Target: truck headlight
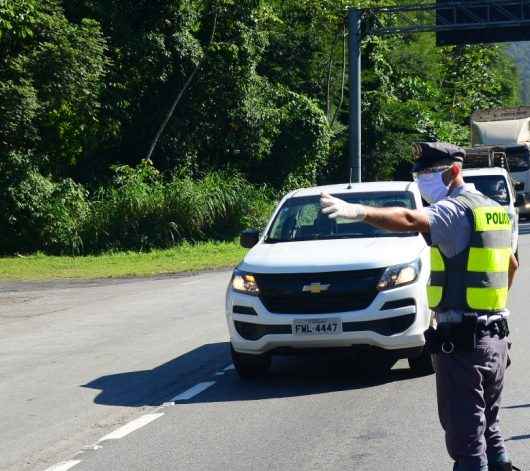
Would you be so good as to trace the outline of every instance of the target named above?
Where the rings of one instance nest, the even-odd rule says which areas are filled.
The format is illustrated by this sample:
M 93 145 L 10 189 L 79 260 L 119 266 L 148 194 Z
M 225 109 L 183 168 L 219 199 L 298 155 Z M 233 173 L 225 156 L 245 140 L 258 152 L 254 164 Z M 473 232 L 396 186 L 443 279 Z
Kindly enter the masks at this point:
M 377 286 L 378 290 L 382 291 L 414 283 L 417 279 L 420 272 L 421 266 L 420 258 L 411 263 L 388 267 L 383 274 Z
M 254 275 L 241 271 L 236 269 L 233 275 L 231 284 L 234 291 L 246 294 L 251 295 L 257 296 L 259 293 L 259 289 L 257 285 L 256 279 Z

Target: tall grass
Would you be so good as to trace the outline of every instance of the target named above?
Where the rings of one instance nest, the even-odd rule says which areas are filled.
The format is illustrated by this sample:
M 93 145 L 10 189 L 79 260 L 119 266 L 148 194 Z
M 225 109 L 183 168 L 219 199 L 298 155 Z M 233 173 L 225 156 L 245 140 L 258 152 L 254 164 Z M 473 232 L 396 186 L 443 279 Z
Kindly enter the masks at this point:
M 273 209 L 273 196 L 268 188 L 253 186 L 240 176 L 224 172 L 211 173 L 198 180 L 184 176 L 162 177 L 147 160 L 134 168 L 126 166 L 116 167 L 112 184 L 99 189 L 90 195 L 83 186 L 70 180 L 57 183 L 35 172 L 28 172 L 20 177 L 18 183 L 9 188 L 0 218 L 0 253 L 6 254 L 35 252 L 40 251 L 50 254 L 86 255 L 102 252 L 132 250 L 139 251 L 171 247 L 181 242 L 195 242 L 207 240 L 232 240 L 242 228 L 263 226 Z
M 267 189 L 254 187 L 240 177 L 221 173 L 212 173 L 197 181 L 189 178 L 175 178 L 165 183 L 157 179 L 150 181 L 131 179 L 117 187 L 110 187 L 100 191 L 92 203 L 92 212 L 82 237 L 85 249 L 91 252 L 113 249 L 122 250 L 126 249 L 141 250 L 169 247 L 180 241 L 221 240 L 230 240 L 243 228 L 250 225 L 263 225 L 272 210 L 272 200 Z

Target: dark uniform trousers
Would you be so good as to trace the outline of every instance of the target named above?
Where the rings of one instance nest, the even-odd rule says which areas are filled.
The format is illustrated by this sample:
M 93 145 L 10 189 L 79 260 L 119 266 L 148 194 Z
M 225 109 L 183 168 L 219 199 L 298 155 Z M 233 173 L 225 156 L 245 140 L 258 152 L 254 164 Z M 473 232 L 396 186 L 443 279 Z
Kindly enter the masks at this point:
M 499 426 L 499 413 L 505 373 L 508 359 L 508 337 L 500 338 L 498 334 L 489 333 L 477 341 L 476 349 L 472 352 L 441 353 L 433 355 L 436 378 L 439 419 L 445 432 L 446 444 L 449 454 L 457 464 L 455 470 L 487 470 L 488 456 L 491 462 L 506 455 L 504 443 Z

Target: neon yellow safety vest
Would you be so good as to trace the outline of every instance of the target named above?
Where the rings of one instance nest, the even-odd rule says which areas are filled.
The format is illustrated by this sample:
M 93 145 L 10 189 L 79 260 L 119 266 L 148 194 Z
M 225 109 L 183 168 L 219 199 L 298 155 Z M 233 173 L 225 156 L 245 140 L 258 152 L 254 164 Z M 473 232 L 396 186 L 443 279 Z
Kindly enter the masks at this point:
M 480 194 L 465 192 L 455 198 L 467 207 L 472 223 L 472 229 L 469 247 L 458 255 L 450 258 L 444 256 L 437 246 L 431 247 L 431 277 L 428 287 L 428 299 L 430 308 L 439 311 L 453 309 L 457 310 L 494 312 L 503 310 L 506 306 L 508 293 L 508 273 L 511 254 L 512 223 L 508 213 L 504 207 Z

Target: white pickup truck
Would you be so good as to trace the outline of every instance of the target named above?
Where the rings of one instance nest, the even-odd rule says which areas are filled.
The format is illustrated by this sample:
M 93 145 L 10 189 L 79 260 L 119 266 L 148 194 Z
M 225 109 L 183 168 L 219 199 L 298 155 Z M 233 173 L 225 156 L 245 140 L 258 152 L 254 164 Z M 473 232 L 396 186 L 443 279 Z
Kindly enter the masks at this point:
M 399 206 L 418 209 L 423 204 L 416 184 L 409 182 L 376 182 L 311 188 L 294 191 L 283 198 L 263 233 L 248 231 L 242 234 L 242 245 L 251 249 L 233 274 L 226 294 L 226 317 L 230 336 L 233 364 L 242 378 L 255 377 L 269 369 L 272 355 L 315 350 L 339 349 L 356 354 L 358 366 L 367 371 L 388 371 L 398 359 L 406 358 L 413 370 L 423 374 L 432 372 L 430 356 L 424 353 L 424 332 L 430 325 L 431 313 L 428 308 L 425 288 L 430 272 L 429 250 L 422 235 L 414 232 L 394 233 L 346 220 L 331 220 L 320 212 L 320 193 L 326 191 L 349 202 L 384 207 Z

